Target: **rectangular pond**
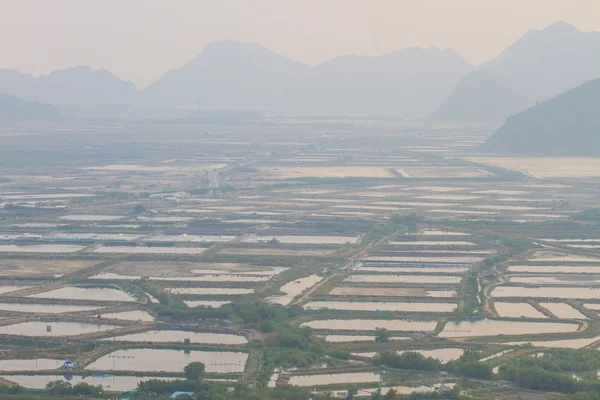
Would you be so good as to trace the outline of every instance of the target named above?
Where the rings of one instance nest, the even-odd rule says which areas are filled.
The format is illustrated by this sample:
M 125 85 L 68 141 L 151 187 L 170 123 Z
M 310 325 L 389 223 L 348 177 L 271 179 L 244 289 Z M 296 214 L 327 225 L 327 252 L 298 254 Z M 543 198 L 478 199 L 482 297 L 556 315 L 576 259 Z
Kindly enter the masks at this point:
M 235 345 L 248 343 L 246 337 L 239 335 L 218 333 L 195 332 L 176 330 L 152 330 L 150 331 L 103 339 L 104 341 L 143 342 L 183 342 L 188 339 L 193 343 L 216 344 L 230 344 Z
M 577 274 L 600 274 L 600 266 L 585 265 L 577 266 L 553 266 L 516 265 L 514 266 L 509 266 L 508 269 L 509 272 L 536 273 L 554 273 Z
M 500 317 L 518 318 L 522 317 L 531 318 L 549 318 L 529 304 L 520 302 L 518 303 L 505 302 L 494 302 L 494 307 Z
M 239 288 L 166 288 L 165 292 L 174 294 L 189 295 L 244 295 L 253 293 L 255 289 Z
M 389 287 L 370 287 L 348 286 L 339 286 L 331 290 L 330 295 L 345 296 L 358 296 L 381 297 L 428 297 L 451 298 L 456 296 L 456 291 L 452 290 L 429 290 L 421 288 Z
M 575 332 L 578 328 L 578 324 L 570 323 L 544 322 L 509 321 L 484 319 L 475 321 L 452 321 L 448 322 L 438 336 L 450 338 L 465 337 L 497 336 L 501 335 L 519 335 Z
M 376 275 L 352 275 L 347 278 L 345 282 L 352 283 L 411 283 L 428 284 L 432 283 L 447 284 L 459 284 L 461 280 L 461 276 L 421 275 L 389 275 L 380 274 Z
M 39 337 L 70 336 L 80 335 L 84 334 L 111 330 L 116 328 L 115 326 L 102 324 L 83 323 L 73 322 L 47 322 L 33 321 L 31 322 L 25 322 L 12 325 L 0 326 L 0 334 L 11 335 Z
M 201 362 L 205 365 L 207 373 L 240 373 L 244 371 L 248 354 L 240 352 L 196 351 L 173 350 L 167 349 L 127 349 L 125 350 L 118 350 L 101 357 L 90 364 L 85 368 L 88 370 L 111 371 L 162 372 L 182 372 L 186 365 L 193 362 Z
M 86 287 L 75 287 L 71 286 L 57 289 L 46 292 L 39 293 L 27 296 L 33 298 L 60 299 L 81 300 L 113 301 L 118 301 L 131 302 L 136 300 L 124 291 L 112 288 Z
M 432 331 L 436 328 L 437 321 L 424 321 L 402 320 L 368 319 L 349 319 L 345 320 L 339 319 L 330 319 L 328 320 L 316 320 L 303 323 L 302 326 L 307 326 L 314 329 L 331 330 L 340 330 L 373 331 L 377 328 L 384 328 L 393 331 Z
M 497 286 L 491 293 L 491 297 L 507 297 L 530 298 L 549 298 L 572 299 L 600 299 L 600 289 L 583 288 L 573 287 L 536 287 L 514 286 Z
M 304 307 L 307 310 L 313 310 L 326 309 L 337 310 L 360 311 L 386 311 L 409 312 L 453 312 L 457 307 L 456 303 L 413 302 L 360 302 L 356 301 L 352 302 L 348 301 L 312 301 L 305 304 Z
M 37 244 L 35 245 L 0 245 L 0 252 L 14 252 L 37 253 L 70 253 L 78 251 L 83 249 L 87 246 L 74 245 L 52 244 Z
M 0 310 L 7 311 L 29 313 L 43 313 L 54 314 L 93 310 L 99 308 L 99 306 L 72 305 L 60 304 L 49 304 L 41 303 L 43 304 L 20 303 L 0 303 Z
M 64 364 L 65 360 L 49 359 L 45 359 L 42 358 L 38 359 L 14 359 L 0 360 L 0 371 L 29 371 L 48 370 L 52 370 L 60 368 Z
M 433 273 L 431 274 L 440 273 L 450 273 L 461 274 L 465 272 L 470 268 L 466 267 L 461 267 L 457 266 L 449 267 L 374 267 L 368 266 L 370 267 L 361 267 L 357 268 L 357 271 L 364 272 L 377 272 L 393 274 L 396 273 Z
M 307 387 L 340 384 L 348 384 L 372 382 L 377 382 L 381 381 L 381 377 L 378 373 L 370 372 L 357 372 L 353 373 L 320 374 L 302 375 L 295 375 L 290 377 L 289 383 L 290 385 Z
M 200 254 L 206 250 L 205 248 L 197 247 L 162 247 L 154 246 L 150 247 L 138 246 L 102 246 L 93 251 L 97 253 L 117 253 L 140 254 L 192 254 L 190 255 Z
M 438 349 L 426 350 L 420 349 L 401 351 L 396 352 L 401 355 L 406 352 L 415 352 L 423 355 L 424 357 L 438 359 L 442 363 L 446 363 L 457 359 L 461 357 L 464 353 L 464 349 L 458 348 L 444 348 Z M 370 352 L 368 353 L 352 353 L 353 355 L 365 357 L 370 358 L 374 357 L 378 353 Z
M 588 318 L 579 311 L 573 307 L 566 303 L 539 303 L 540 305 L 548 310 L 558 318 L 573 319 L 571 318 L 578 319 L 586 319 Z
M 149 322 L 154 321 L 155 318 L 149 313 L 145 311 L 139 310 L 128 311 L 111 313 L 100 313 L 101 317 L 105 319 L 118 319 L 123 320 L 138 321 Z

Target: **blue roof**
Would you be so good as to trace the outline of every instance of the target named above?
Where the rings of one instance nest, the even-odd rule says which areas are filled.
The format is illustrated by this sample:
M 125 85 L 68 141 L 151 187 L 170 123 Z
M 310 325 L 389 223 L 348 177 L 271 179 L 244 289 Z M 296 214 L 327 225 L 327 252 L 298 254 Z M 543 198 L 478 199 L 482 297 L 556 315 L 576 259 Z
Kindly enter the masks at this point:
M 194 392 L 190 392 L 176 391 L 170 397 L 174 399 L 178 397 L 177 396 L 185 394 L 191 396 L 195 393 Z

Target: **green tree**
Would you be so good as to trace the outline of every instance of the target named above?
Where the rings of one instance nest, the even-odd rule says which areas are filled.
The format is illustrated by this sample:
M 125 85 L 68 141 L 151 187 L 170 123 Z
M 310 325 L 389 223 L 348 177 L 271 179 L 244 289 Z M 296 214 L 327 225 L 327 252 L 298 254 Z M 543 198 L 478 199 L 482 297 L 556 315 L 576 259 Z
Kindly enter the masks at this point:
M 375 331 L 375 340 L 378 342 L 388 342 L 391 336 L 391 332 L 388 329 L 384 328 L 376 328 Z
M 57 381 L 53 381 L 49 382 L 46 386 L 47 391 L 51 394 L 54 395 L 68 395 L 72 393 L 72 386 L 69 382 L 58 380 Z
M 187 380 L 197 381 L 201 381 L 203 379 L 205 372 L 205 365 L 200 362 L 193 362 L 189 364 L 184 368 L 184 375 Z

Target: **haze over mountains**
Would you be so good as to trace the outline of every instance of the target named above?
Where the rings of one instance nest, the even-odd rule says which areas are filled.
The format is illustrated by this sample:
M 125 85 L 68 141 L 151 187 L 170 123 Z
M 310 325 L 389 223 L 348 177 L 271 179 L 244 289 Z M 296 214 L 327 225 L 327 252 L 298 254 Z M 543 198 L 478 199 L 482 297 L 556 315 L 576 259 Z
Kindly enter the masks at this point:
M 485 63 L 459 82 L 444 104 L 439 107 L 431 117 L 433 121 L 450 122 L 501 122 L 509 116 L 600 76 L 600 32 L 582 32 L 566 22 L 558 22 L 541 31 L 531 30 L 491 61 Z
M 519 114 L 509 117 L 504 125 L 482 146 L 483 150 L 491 152 L 524 155 L 565 156 L 600 156 L 600 79 L 596 79 L 533 107 Z
M 48 104 L 36 103 L 28 102 L 20 99 L 12 95 L 0 92 L 0 121 L 5 122 L 42 122 L 56 121 L 62 119 L 62 116 L 56 107 Z
M 14 70 L 0 69 L 0 90 L 25 100 L 48 103 L 61 107 L 136 106 L 171 107 L 176 106 L 232 109 L 236 108 L 306 113 L 374 114 L 421 118 L 431 115 L 432 120 L 442 122 L 502 122 L 508 116 L 600 76 L 600 32 L 584 33 L 566 22 L 558 22 L 541 31 L 532 30 L 492 60 L 474 68 L 452 50 L 410 48 L 377 57 L 355 56 L 342 56 L 317 66 L 307 65 L 277 54 L 258 44 L 223 41 L 210 43 L 200 55 L 181 67 L 170 71 L 148 87 L 138 91 L 133 83 L 122 80 L 106 70 L 93 70 L 87 67 L 76 67 L 37 77 Z
M 217 107 L 259 107 L 285 111 L 327 113 L 376 113 L 398 115 L 426 115 L 449 94 L 455 82 L 472 70 L 472 66 L 451 50 L 410 48 L 378 57 L 342 56 L 315 67 L 293 61 L 286 57 L 274 53 L 260 45 L 226 41 L 211 43 L 199 56 L 182 67 L 171 71 L 141 92 L 143 99 L 159 104 L 172 105 L 198 105 Z
M 124 81 L 108 71 L 104 70 L 93 70 L 88 67 L 74 67 L 63 70 L 57 70 L 47 75 L 35 77 L 30 74 L 25 74 L 13 69 L 0 69 L 0 91 L 12 94 L 24 100 L 29 101 L 48 103 L 61 107 L 82 107 L 116 105 L 130 105 L 136 101 L 137 89 L 133 83 Z

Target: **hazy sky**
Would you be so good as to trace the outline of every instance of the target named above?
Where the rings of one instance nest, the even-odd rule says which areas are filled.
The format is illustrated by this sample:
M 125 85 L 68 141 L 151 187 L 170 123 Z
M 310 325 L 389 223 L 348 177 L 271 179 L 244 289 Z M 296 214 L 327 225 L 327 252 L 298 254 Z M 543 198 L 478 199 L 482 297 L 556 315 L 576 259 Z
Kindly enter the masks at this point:
M 208 42 L 225 39 L 260 43 L 276 52 L 309 64 L 317 64 L 342 54 L 378 55 L 411 46 L 453 48 L 470 62 L 476 64 L 492 58 L 530 29 L 541 29 L 557 20 L 565 20 L 585 31 L 600 30 L 600 0 L 0 0 L 0 67 L 19 69 L 36 75 L 71 66 L 82 65 L 108 69 L 124 79 L 135 81 L 139 88 L 147 85 L 167 71 L 182 65 L 199 54 Z

